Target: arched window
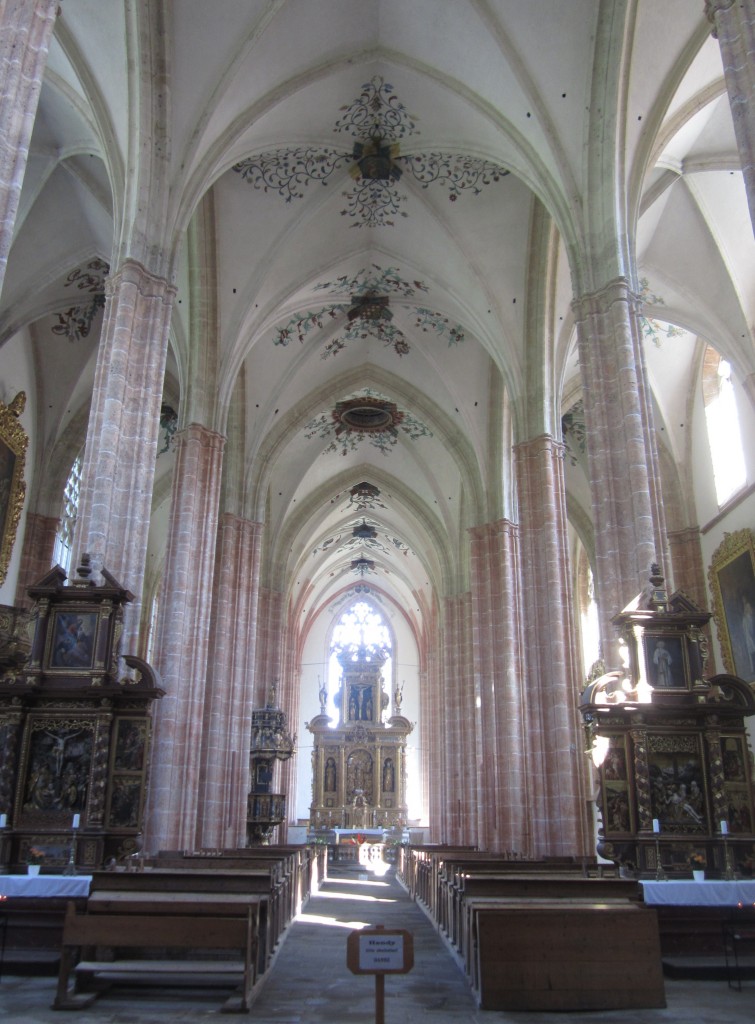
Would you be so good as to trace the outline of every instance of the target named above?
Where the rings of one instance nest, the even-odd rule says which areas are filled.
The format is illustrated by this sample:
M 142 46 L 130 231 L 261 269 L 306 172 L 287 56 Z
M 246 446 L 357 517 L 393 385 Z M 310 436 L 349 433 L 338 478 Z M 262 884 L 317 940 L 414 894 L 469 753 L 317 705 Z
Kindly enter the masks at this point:
M 54 561 L 69 574 L 71 565 L 73 539 L 79 504 L 82 463 L 82 457 L 81 452 L 75 459 L 65 486 L 59 527 L 56 537 L 54 556 Z
M 387 655 L 382 672 L 383 676 L 387 683 L 388 692 L 391 692 L 392 669 L 392 642 L 390 632 L 379 611 L 372 605 L 362 600 L 358 600 L 344 611 L 333 629 L 329 651 L 328 672 L 328 691 L 330 704 L 337 692 L 341 673 L 338 657 L 349 650 L 356 651 L 363 648 Z M 336 725 L 338 715 L 335 706 L 330 706 L 328 712 Z
M 736 401 L 732 384 L 730 364 L 712 347 L 708 345 L 703 362 L 702 386 L 708 438 L 713 467 L 714 480 L 718 506 L 722 505 L 746 484 L 746 470 Z
M 585 675 L 587 677 L 593 665 L 600 657 L 600 634 L 597 604 L 595 598 L 594 577 L 587 555 L 583 549 L 580 564 L 580 631 L 582 640 L 583 660 Z

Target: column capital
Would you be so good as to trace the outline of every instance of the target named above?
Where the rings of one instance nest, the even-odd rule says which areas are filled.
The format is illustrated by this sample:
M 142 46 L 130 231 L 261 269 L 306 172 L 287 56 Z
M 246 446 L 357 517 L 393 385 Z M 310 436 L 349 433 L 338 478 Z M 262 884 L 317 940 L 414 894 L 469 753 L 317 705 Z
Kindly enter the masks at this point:
M 704 8 L 706 17 L 714 27 L 712 34 L 714 38 L 717 38 L 716 27 L 716 17 L 718 13 L 728 10 L 735 5 L 736 0 L 705 0 Z
M 622 276 L 613 279 L 594 292 L 586 293 L 575 298 L 571 303 L 575 316 L 575 321 L 580 322 L 592 315 L 606 313 L 616 302 L 625 302 L 629 304 L 633 312 L 640 313 L 642 305 L 642 299 L 639 293 L 633 291 L 627 278 Z

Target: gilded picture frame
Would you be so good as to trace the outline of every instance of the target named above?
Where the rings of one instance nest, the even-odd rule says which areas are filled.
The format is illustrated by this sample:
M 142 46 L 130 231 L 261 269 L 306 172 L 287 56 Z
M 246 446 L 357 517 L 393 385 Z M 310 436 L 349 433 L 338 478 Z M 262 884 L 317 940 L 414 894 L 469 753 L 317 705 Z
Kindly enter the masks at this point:
M 744 529 L 731 534 L 725 534 L 723 541 L 713 554 L 708 575 L 713 601 L 713 612 L 725 670 L 749 682 L 755 682 L 755 535 L 752 530 Z
M 19 392 L 9 405 L 0 401 L 0 586 L 4 583 L 7 575 L 24 501 L 26 488 L 24 473 L 28 438 L 19 420 L 25 406 L 26 398 L 25 392 Z

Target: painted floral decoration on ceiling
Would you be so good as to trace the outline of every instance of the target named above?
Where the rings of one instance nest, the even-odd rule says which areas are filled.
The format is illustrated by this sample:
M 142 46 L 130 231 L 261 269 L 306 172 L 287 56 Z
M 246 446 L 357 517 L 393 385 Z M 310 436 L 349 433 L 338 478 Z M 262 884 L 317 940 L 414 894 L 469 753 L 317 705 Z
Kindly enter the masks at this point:
M 669 323 L 663 324 L 656 319 L 641 315 L 640 320 L 644 336 L 652 340 L 655 345 L 660 348 L 664 337 L 669 338 L 683 336 L 685 332 L 681 328 Z M 648 279 L 643 277 L 640 281 L 640 297 L 643 302 L 647 302 L 657 305 L 665 305 L 664 299 L 651 292 Z
M 397 551 L 406 556 L 412 551 L 404 542 L 381 529 L 379 523 L 363 518 L 344 531 L 330 537 L 313 549 L 313 556 L 325 552 L 338 552 L 347 551 L 357 548 L 363 548 L 369 551 L 378 551 L 384 554 L 389 554 Z
M 423 282 L 416 280 L 411 283 L 402 279 L 396 267 L 383 268 L 373 263 L 370 268 L 363 268 L 351 277 L 343 275 L 333 281 L 323 282 L 315 286 L 314 291 L 328 290 L 344 296 L 344 301 L 336 301 L 321 308 L 296 314 L 286 325 L 278 329 L 273 344 L 286 347 L 294 336 L 303 344 L 308 334 L 316 329 L 322 329 L 330 322 L 345 318 L 347 322 L 342 330 L 325 345 L 321 358 L 326 358 L 343 350 L 348 342 L 362 339 L 375 338 L 401 356 L 410 352 L 410 345 L 404 333 L 393 321 L 393 311 L 390 307 L 392 295 L 399 297 L 398 307 L 409 310 L 414 319 L 414 326 L 425 333 L 431 331 L 442 337 L 447 337 L 449 346 L 458 344 L 466 338 L 461 324 L 454 324 L 448 317 L 425 306 L 415 306 L 411 301 L 418 291 L 427 292 L 428 288 Z
M 357 449 L 365 439 L 386 456 L 397 443 L 401 432 L 411 440 L 433 436 L 427 426 L 410 414 L 400 410 L 389 399 L 369 389 L 363 389 L 359 394 L 347 400 L 337 403 L 333 410 L 317 416 L 305 426 L 305 436 L 308 440 L 315 437 L 329 441 L 322 454 L 339 452 L 344 456 Z
M 88 336 L 96 313 L 105 306 L 105 279 L 109 272 L 109 263 L 97 258 L 91 261 L 84 267 L 76 268 L 67 276 L 64 287 L 68 288 L 74 286 L 78 291 L 87 292 L 91 295 L 91 299 L 78 303 L 62 312 L 55 314 L 58 322 L 52 326 L 52 334 L 66 337 L 71 342 L 79 340 Z
M 400 155 L 400 140 L 419 133 L 414 116 L 409 114 L 394 92 L 393 86 L 380 76 L 376 76 L 362 86 L 361 92 L 352 103 L 341 107 L 342 116 L 336 121 L 333 132 L 350 134 L 356 140 L 350 152 L 328 147 L 307 146 L 276 150 L 249 157 L 235 164 L 233 169 L 255 188 L 267 192 L 276 192 L 288 202 L 304 196 L 304 188 L 313 182 L 326 186 L 330 177 L 339 169 L 348 167 L 355 184 L 341 193 L 347 204 L 340 214 L 353 220 L 352 226 L 380 227 L 393 225 L 395 216 L 408 217 L 406 211 L 401 208 L 407 197 L 395 187 L 404 174 L 408 174 L 423 188 L 438 183 L 448 187 L 450 201 L 455 201 L 466 189 L 477 195 L 484 186 L 498 181 L 510 172 L 495 163 L 467 155 L 434 152 L 404 156 Z

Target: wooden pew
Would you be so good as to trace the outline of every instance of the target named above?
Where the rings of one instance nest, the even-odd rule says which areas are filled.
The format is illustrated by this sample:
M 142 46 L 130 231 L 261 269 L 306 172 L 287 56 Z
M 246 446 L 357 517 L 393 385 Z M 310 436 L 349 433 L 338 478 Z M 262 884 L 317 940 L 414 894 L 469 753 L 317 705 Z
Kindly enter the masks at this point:
M 65 917 L 59 976 L 53 1008 L 59 1010 L 78 1010 L 91 1004 L 100 992 L 81 994 L 78 989 L 88 979 L 121 980 L 125 978 L 138 979 L 148 975 L 183 975 L 196 984 L 198 976 L 205 975 L 241 983 L 240 996 L 225 1003 L 225 1009 L 246 1012 L 250 1008 L 252 991 L 256 978 L 258 914 L 259 902 L 246 899 L 240 907 L 238 894 L 234 894 L 231 901 L 207 900 L 199 911 L 200 898 L 174 900 L 171 913 L 162 913 L 152 904 L 150 912 L 111 913 L 103 912 L 78 914 L 72 902 Z M 99 947 L 139 950 L 235 950 L 241 953 L 240 959 L 231 960 L 203 959 L 159 959 L 77 960 L 82 949 Z M 76 975 L 77 991 L 70 991 L 71 973 Z M 236 915 L 229 916 L 233 906 Z
M 481 1009 L 561 1011 L 662 1007 L 666 1006 L 656 912 L 633 903 L 593 903 L 584 899 L 576 901 L 511 901 L 510 905 L 478 909 L 475 916 L 476 970 L 475 990 Z
M 214 896 L 229 896 L 240 904 L 246 897 L 252 898 L 259 905 L 258 924 L 258 971 L 262 973 L 266 970 L 282 934 L 283 927 L 279 904 L 280 889 L 268 865 L 260 869 L 251 867 L 234 869 L 218 865 L 204 871 L 198 864 L 191 868 L 157 868 L 136 872 L 97 872 L 93 874 L 87 906 L 87 913 L 126 913 L 141 912 L 140 907 L 152 905 L 164 912 L 160 899 L 164 897 L 176 901 L 183 897 L 188 901 L 195 900 L 198 914 L 202 912 L 201 902 L 211 903 Z

